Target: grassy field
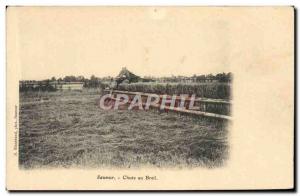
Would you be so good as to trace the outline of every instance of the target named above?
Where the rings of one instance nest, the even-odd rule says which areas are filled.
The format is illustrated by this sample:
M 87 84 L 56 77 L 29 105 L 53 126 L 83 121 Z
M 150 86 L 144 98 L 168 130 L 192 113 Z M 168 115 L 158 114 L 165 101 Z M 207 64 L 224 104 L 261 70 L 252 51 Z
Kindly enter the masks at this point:
M 174 113 L 162 113 L 156 110 L 146 111 L 102 111 L 97 104 L 101 92 L 83 90 L 83 92 L 70 91 L 66 92 L 37 93 L 29 92 L 20 94 L 20 124 L 19 147 L 19 157 L 20 167 L 28 169 L 35 168 L 64 167 L 77 167 L 94 168 L 103 167 L 112 168 L 161 167 L 219 167 L 223 165 L 228 155 L 227 127 L 224 121 L 181 115 Z

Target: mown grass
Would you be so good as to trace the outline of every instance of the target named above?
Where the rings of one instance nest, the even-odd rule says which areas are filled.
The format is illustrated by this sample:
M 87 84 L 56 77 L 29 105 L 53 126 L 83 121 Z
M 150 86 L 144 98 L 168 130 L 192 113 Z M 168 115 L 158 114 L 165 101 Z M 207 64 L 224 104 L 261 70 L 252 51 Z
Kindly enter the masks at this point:
M 86 91 L 80 92 L 70 91 L 68 92 L 35 93 L 29 92 L 20 94 L 20 118 L 19 159 L 20 167 L 25 169 L 36 168 L 63 167 L 73 167 L 96 168 L 102 167 L 115 168 L 158 167 L 221 167 L 227 159 L 228 153 L 227 130 L 227 122 L 218 120 L 182 115 L 175 113 L 162 113 L 156 110 L 144 111 L 103 111 L 96 105 L 100 95 L 98 91 Z

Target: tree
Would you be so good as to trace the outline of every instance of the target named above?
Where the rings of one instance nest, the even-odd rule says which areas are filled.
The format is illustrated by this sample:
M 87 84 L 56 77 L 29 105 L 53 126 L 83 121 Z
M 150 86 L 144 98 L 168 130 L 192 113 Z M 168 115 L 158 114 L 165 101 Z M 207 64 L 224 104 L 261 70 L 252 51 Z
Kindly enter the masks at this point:
M 98 78 L 93 75 L 90 77 L 89 85 L 87 86 L 95 88 L 99 87 L 100 82 Z
M 66 82 L 75 82 L 76 81 L 76 77 L 74 76 L 65 76 L 63 80 Z

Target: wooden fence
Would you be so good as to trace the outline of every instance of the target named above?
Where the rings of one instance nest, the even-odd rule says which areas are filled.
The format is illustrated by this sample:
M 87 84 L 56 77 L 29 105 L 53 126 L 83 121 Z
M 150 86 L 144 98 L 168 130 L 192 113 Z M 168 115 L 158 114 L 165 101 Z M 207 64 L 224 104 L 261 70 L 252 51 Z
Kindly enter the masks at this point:
M 180 103 L 182 97 L 178 96 L 174 97 L 170 95 L 158 95 L 160 100 L 158 104 L 153 104 L 150 106 L 156 108 L 160 109 L 160 104 L 164 96 L 167 100 L 173 99 L 171 98 L 175 99 L 175 107 L 170 107 L 170 106 L 169 102 L 164 108 L 164 110 L 171 111 L 202 116 L 208 117 L 228 120 L 232 120 L 232 116 L 229 116 L 230 112 L 231 105 L 232 103 L 230 101 L 221 99 L 199 98 L 195 98 L 194 100 L 195 106 L 202 106 L 197 109 L 189 109 L 188 105 L 192 99 L 189 97 L 185 98 L 185 103 L 184 108 L 177 107 Z M 154 95 L 150 93 L 134 92 L 127 91 L 113 90 L 104 90 L 105 94 L 109 94 L 113 95 L 109 98 L 114 101 L 118 101 L 116 95 L 119 94 L 123 94 L 128 95 L 129 99 L 129 103 L 130 103 L 135 95 L 140 95 L 142 98 L 142 103 L 144 107 L 146 102 L 145 99 L 150 96 Z M 222 114 L 215 112 L 209 112 L 207 111 L 209 106 L 211 106 L 212 105 L 215 107 L 227 108 L 227 114 Z

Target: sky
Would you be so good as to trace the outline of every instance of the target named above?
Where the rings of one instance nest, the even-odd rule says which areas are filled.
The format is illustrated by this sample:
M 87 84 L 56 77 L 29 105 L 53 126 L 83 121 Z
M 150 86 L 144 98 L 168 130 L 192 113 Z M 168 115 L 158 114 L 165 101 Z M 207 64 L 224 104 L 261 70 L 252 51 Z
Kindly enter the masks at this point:
M 15 13 L 17 19 L 16 28 L 16 42 L 20 58 L 22 80 L 44 79 L 54 77 L 58 78 L 70 75 L 89 77 L 93 75 L 100 77 L 109 76 L 116 76 L 122 67 L 126 67 L 135 74 L 142 76 L 161 76 L 182 75 L 187 76 L 213 73 L 230 72 L 230 45 L 232 37 L 230 33 L 231 29 L 230 15 L 222 16 L 224 9 L 188 8 L 146 7 L 142 8 L 130 7 L 125 8 L 115 7 L 32 7 L 20 7 Z

